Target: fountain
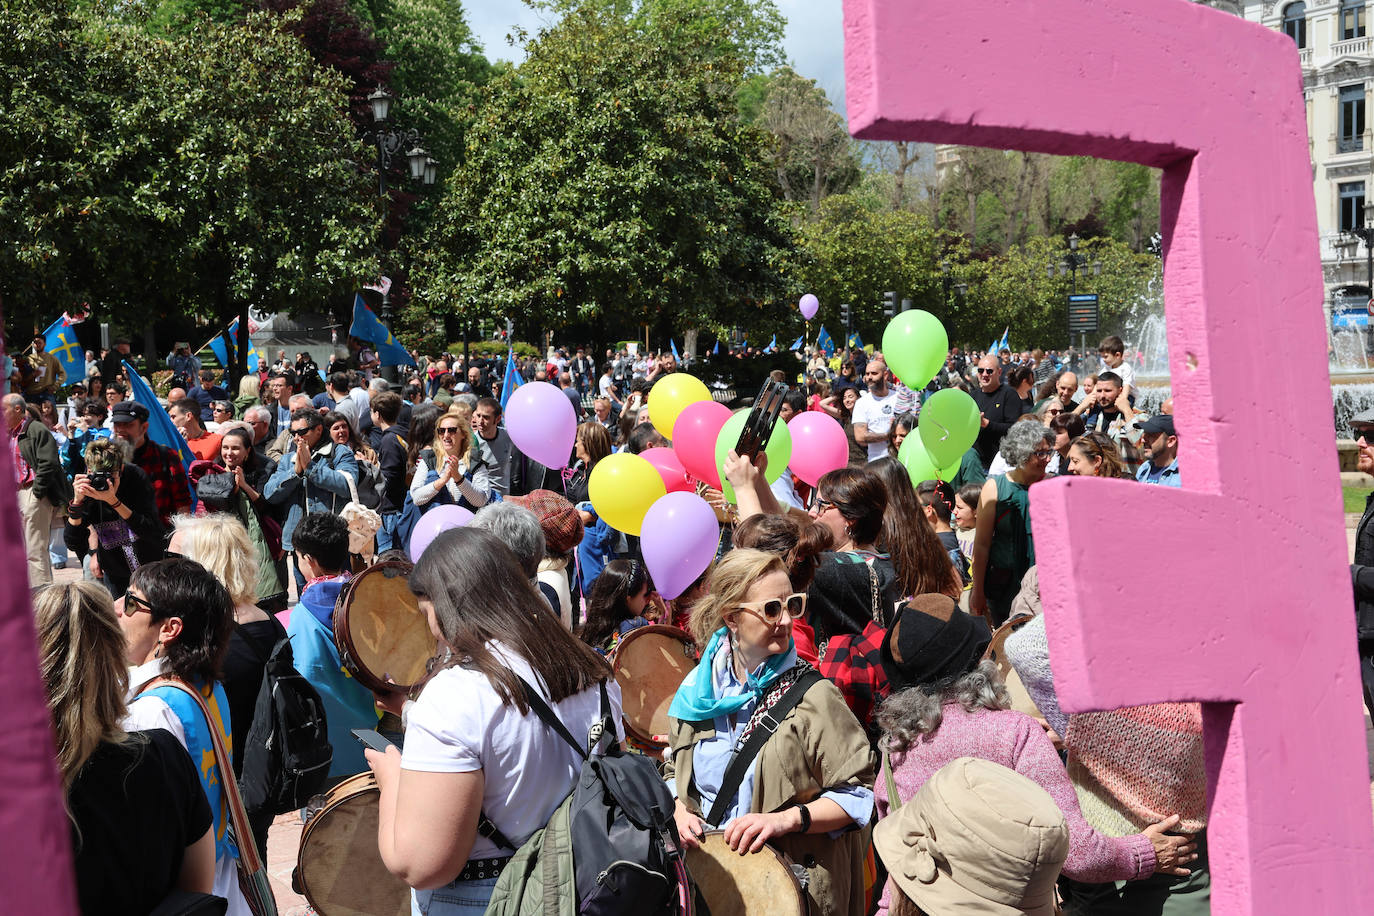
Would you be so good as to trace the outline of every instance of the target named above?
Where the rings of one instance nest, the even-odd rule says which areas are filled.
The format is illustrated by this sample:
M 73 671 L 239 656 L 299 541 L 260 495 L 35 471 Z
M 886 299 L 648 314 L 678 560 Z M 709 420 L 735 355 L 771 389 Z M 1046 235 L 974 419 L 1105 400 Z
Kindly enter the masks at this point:
M 1335 432 L 1339 439 L 1351 438 L 1349 422 L 1354 415 L 1374 408 L 1374 369 L 1369 356 L 1369 328 L 1358 326 L 1345 315 L 1338 315 L 1340 326 L 1329 330 L 1330 369 Z M 1146 292 L 1129 312 L 1123 337 L 1127 342 L 1128 353 L 1134 358 L 1138 388 L 1136 408 L 1149 413 L 1157 412 L 1161 403 L 1170 396 L 1167 341 L 1162 299 L 1156 281 L 1152 281 Z

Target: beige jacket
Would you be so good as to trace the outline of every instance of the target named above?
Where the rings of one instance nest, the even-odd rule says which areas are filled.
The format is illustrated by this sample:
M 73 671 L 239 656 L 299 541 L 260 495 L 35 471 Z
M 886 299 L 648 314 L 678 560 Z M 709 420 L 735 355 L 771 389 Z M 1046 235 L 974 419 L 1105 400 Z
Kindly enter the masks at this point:
M 826 789 L 842 786 L 874 786 L 875 763 L 866 735 L 834 684 L 826 679 L 815 683 L 764 745 L 755 761 L 752 812 L 775 812 L 794 803 L 803 804 L 815 799 Z M 864 862 L 869 844 L 869 826 L 832 840 L 827 834 L 790 834 L 773 841 L 773 846 L 807 869 L 809 880 L 807 891 L 811 916 L 863 916 L 865 908 Z M 703 815 L 693 781 L 693 752 L 698 741 L 715 736 L 712 722 L 683 722 L 672 718 L 669 730 L 671 761 L 679 796 L 692 813 Z

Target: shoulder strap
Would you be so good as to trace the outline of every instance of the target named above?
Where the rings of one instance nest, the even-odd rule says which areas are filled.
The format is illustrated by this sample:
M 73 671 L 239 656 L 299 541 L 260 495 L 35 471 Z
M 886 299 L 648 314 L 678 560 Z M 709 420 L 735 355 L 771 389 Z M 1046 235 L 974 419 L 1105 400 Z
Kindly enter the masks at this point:
M 822 679 L 822 675 L 814 669 L 809 669 L 800 675 L 790 688 L 766 711 L 760 722 L 761 727 L 753 729 L 744 743 L 732 756 L 723 777 L 721 786 L 706 820 L 711 827 L 718 827 L 722 818 L 733 802 L 745 775 L 763 746 L 776 729 L 783 718 L 798 704 L 811 686 Z
M 889 816 L 899 808 L 902 804 L 892 771 L 892 766 L 888 750 L 885 747 L 882 751 L 882 763 L 885 775 L 885 780 L 889 806 Z
M 199 692 L 178 678 L 160 677 L 148 684 L 144 690 L 162 686 L 169 686 L 182 691 L 194 699 L 206 721 L 207 730 L 211 736 L 217 765 L 226 797 L 242 866 L 250 874 L 258 873 L 263 868 L 241 798 L 237 780 L 234 776 L 231 758 L 224 747 L 223 740 L 213 721 L 204 699 Z
M 588 754 L 566 728 L 561 721 L 537 691 L 526 681 L 520 676 L 516 675 L 524 690 L 527 703 L 544 724 L 562 738 L 568 745 L 572 747 L 583 760 L 588 759 Z

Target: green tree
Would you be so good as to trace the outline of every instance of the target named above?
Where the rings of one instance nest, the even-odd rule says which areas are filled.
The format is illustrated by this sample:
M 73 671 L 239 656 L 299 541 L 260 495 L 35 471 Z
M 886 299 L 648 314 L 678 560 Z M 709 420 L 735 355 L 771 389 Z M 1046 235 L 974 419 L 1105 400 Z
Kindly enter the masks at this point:
M 489 85 L 466 144 L 466 163 L 451 178 L 435 224 L 415 256 L 416 316 L 451 313 L 466 319 L 507 315 L 536 330 L 595 323 L 602 333 L 656 323 L 665 328 L 746 324 L 769 312 L 763 306 L 783 296 L 792 249 L 778 189 L 761 155 L 765 137 L 739 120 L 734 99 L 744 62 L 718 55 L 718 45 L 694 29 L 668 30 L 673 42 L 605 9 L 591 7 L 572 11 L 528 46 L 528 58 L 516 73 L 504 74 Z
M 164 37 L 119 20 L 73 17 L 56 2 L 30 1 L 0 10 L 5 79 L 24 88 L 0 117 L 0 225 L 17 243 L 0 254 L 4 289 L 38 310 L 60 311 L 46 300 L 88 298 L 100 314 L 136 315 L 148 324 L 166 316 L 195 315 L 225 322 L 251 305 L 275 310 L 314 305 L 375 272 L 376 203 L 370 180 L 357 164 L 368 160 L 345 115 L 339 76 L 321 69 L 273 17 L 257 14 L 228 25 L 202 18 L 183 33 Z
M 823 306 L 818 319 L 833 328 L 841 327 L 840 303 L 851 304 L 854 327 L 867 342 L 877 342 L 887 321 L 883 311 L 883 293 L 890 291 L 941 317 L 948 327 L 961 321 L 956 298 L 947 298 L 942 263 L 955 272 L 967 249 L 960 237 L 935 229 L 926 217 L 908 210 L 891 210 L 884 196 L 841 194 L 823 199 L 814 218 L 799 229 L 803 261 L 800 272 L 803 287 L 819 297 Z
M 813 213 L 825 196 L 845 191 L 859 180 L 860 172 L 856 146 L 847 133 L 843 120 L 832 107 L 824 91 L 813 80 L 802 77 L 789 67 L 782 67 L 765 76 L 759 74 L 747 81 L 739 94 L 742 116 L 768 131 L 773 139 L 771 159 L 786 200 L 806 202 Z

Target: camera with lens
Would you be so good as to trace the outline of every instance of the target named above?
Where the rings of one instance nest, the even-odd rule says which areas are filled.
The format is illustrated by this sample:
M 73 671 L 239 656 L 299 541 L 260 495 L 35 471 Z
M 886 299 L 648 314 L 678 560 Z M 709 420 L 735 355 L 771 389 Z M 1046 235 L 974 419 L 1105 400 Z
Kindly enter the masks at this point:
M 109 472 L 94 472 L 89 475 L 88 480 L 89 486 L 94 490 L 103 492 L 109 489 L 111 476 Z

